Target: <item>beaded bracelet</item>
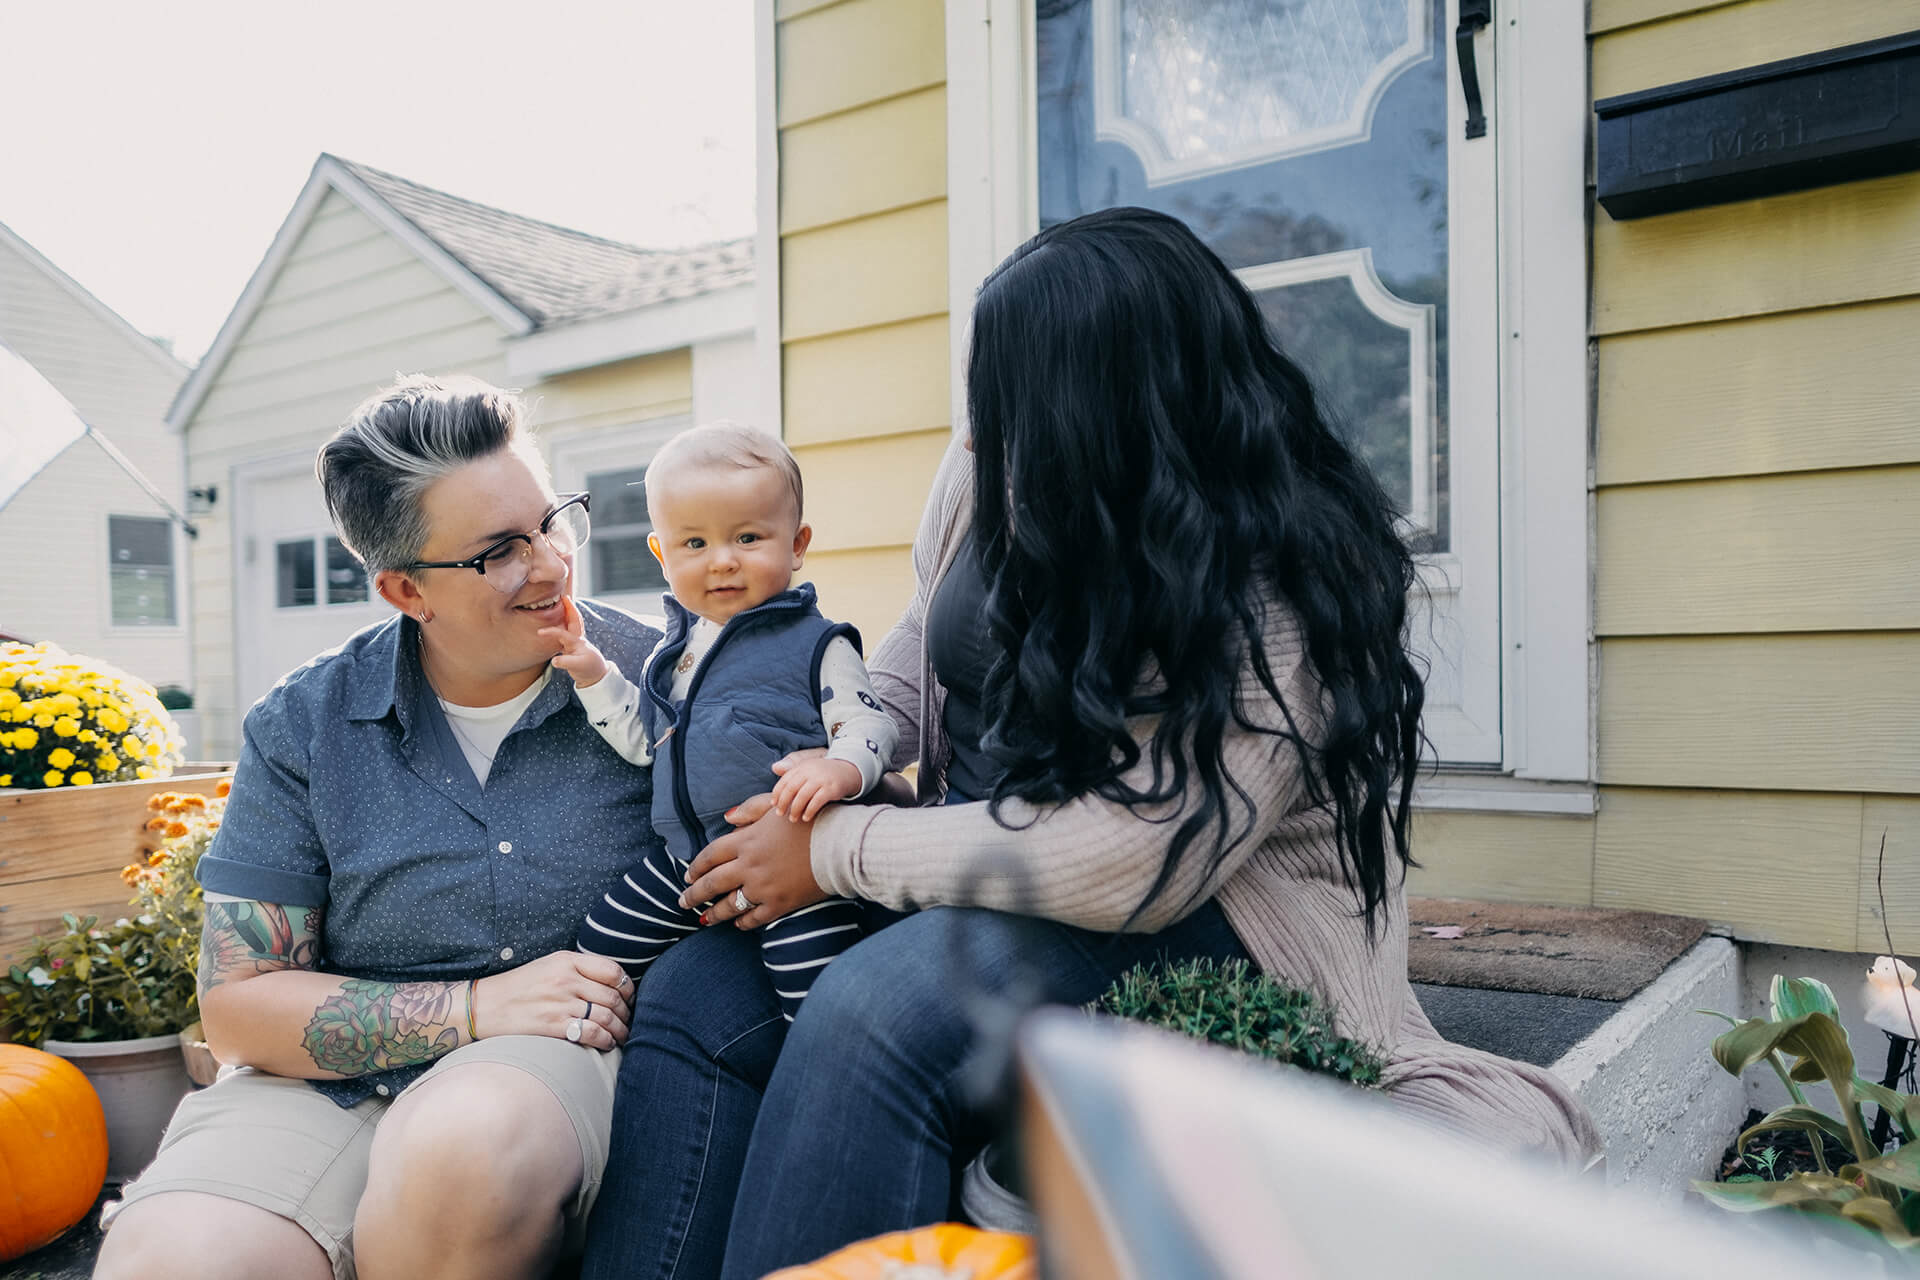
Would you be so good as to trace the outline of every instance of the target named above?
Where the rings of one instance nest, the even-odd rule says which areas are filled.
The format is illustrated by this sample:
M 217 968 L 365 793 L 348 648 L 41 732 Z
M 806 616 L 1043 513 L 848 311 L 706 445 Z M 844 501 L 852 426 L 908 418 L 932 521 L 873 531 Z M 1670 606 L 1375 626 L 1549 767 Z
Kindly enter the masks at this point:
M 475 1025 L 474 1010 L 474 1004 L 477 987 L 477 978 L 471 978 L 469 982 L 467 991 L 466 1010 L 467 1028 L 471 1042 L 479 1039 Z

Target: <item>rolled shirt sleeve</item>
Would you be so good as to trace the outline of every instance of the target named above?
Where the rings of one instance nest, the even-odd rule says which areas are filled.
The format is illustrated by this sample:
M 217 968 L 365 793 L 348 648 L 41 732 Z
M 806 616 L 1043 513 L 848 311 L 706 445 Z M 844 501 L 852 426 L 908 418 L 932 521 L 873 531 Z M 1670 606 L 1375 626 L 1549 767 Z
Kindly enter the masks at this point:
M 308 768 L 304 750 L 274 704 L 262 702 L 246 716 L 243 745 L 221 826 L 198 866 L 197 876 L 204 890 L 241 899 L 308 907 L 325 905 L 329 896 L 328 866 L 322 842 L 312 820 L 308 794 Z

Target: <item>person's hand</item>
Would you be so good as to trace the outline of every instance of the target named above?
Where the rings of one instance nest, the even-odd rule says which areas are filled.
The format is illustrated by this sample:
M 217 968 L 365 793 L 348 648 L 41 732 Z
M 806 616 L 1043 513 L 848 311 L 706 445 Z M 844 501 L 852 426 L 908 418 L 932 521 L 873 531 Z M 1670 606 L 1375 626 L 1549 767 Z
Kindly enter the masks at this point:
M 860 793 L 864 780 L 859 768 L 851 762 L 818 756 L 794 762 L 784 770 L 776 766 L 780 777 L 771 794 L 773 810 L 794 822 L 810 822 L 826 804 L 850 798 Z M 788 760 L 782 759 L 779 765 L 788 765 Z
M 619 1046 L 626 1040 L 631 1016 L 632 978 L 612 959 L 575 952 L 554 952 L 509 971 L 480 980 L 475 988 L 474 1025 L 481 1037 L 504 1035 L 539 1035 L 565 1039 L 569 1023 L 581 1019 L 580 1044 L 604 1051 Z
M 762 794 L 746 800 L 725 815 L 737 829 L 713 842 L 689 865 L 690 886 L 679 901 L 689 909 L 708 902 L 702 920 L 709 925 L 732 921 L 737 928 L 753 929 L 830 897 L 813 877 L 810 858 L 810 824 L 791 822 L 773 810 L 772 795 Z M 744 890 L 751 907 L 743 913 L 733 899 L 735 889 Z
M 559 627 L 542 627 L 536 634 L 557 646 L 559 652 L 552 660 L 552 665 L 571 675 L 575 686 L 581 688 L 591 687 L 605 677 L 609 666 L 604 656 L 593 643 L 585 638 L 582 618 L 570 596 L 563 596 L 564 624 Z

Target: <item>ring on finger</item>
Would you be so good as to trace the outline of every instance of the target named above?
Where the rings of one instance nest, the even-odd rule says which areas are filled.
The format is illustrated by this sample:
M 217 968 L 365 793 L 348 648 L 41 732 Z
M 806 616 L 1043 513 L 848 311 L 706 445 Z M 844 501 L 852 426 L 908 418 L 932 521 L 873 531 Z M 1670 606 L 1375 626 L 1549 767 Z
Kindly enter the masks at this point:
M 583 1031 L 583 1019 L 575 1018 L 568 1021 L 564 1030 L 565 1038 L 572 1043 L 580 1043 Z
M 585 1001 L 586 1007 L 584 1014 L 582 1016 L 582 1020 L 591 1020 L 595 1006 L 590 1000 Z
M 746 895 L 743 887 L 738 887 L 733 893 L 733 904 L 738 911 L 742 913 L 750 912 L 756 905 Z

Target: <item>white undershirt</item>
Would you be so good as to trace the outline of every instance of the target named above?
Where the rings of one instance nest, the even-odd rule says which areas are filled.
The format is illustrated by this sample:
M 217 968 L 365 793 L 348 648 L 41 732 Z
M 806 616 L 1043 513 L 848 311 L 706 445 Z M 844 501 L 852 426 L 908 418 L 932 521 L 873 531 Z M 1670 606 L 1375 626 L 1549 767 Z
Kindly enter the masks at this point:
M 543 669 L 538 679 L 525 691 L 508 701 L 485 707 L 461 706 L 437 697 L 440 706 L 448 719 L 448 725 L 479 782 L 484 785 L 500 746 L 527 707 L 535 700 L 550 680 L 551 667 Z

